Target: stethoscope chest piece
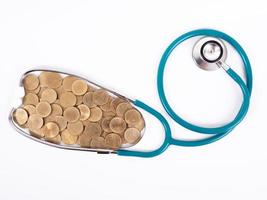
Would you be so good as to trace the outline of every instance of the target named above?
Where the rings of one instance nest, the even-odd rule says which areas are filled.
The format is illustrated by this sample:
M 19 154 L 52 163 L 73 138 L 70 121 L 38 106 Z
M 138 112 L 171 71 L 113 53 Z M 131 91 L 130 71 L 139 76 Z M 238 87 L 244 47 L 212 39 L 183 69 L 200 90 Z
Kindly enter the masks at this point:
M 205 70 L 211 71 L 216 70 L 220 67 L 220 63 L 224 63 L 227 57 L 227 50 L 225 45 L 220 39 L 213 37 L 203 37 L 197 41 L 193 48 L 192 55 L 193 59 L 198 67 Z

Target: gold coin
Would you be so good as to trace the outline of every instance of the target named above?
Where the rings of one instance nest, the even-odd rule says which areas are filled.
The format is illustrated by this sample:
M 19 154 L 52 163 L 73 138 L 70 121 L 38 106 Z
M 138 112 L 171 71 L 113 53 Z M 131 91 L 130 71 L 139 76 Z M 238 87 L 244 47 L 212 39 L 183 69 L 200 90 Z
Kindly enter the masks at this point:
M 124 137 L 127 142 L 131 144 L 137 143 L 141 137 L 141 134 L 139 130 L 135 128 L 128 128 L 124 133 Z
M 90 117 L 87 119 L 92 122 L 96 122 L 100 120 L 102 117 L 102 110 L 98 107 L 93 107 L 95 108 L 91 108 L 90 113 Z
M 116 113 L 112 112 L 113 111 L 109 111 L 107 112 L 103 112 L 103 117 L 108 118 L 112 118 L 116 116 Z
M 52 138 L 46 138 L 46 140 L 52 143 L 59 144 L 61 143 L 61 137 L 59 133 L 58 135 Z
M 53 72 L 42 72 L 39 77 L 40 83 L 41 86 L 43 87 L 47 87 L 55 89 L 56 88 L 60 87 L 60 86 L 62 82 L 62 78 L 60 74 Z
M 124 120 L 120 117 L 113 117 L 115 118 L 111 119 L 109 126 L 112 132 L 117 133 L 122 133 L 126 128 L 126 124 Z
M 76 96 L 77 102 L 76 100 L 76 105 L 81 105 L 83 102 L 83 96 Z
M 37 95 L 40 99 L 41 98 L 42 92 L 48 88 L 46 87 L 40 87 L 40 89 Z
M 51 108 L 50 104 L 47 102 L 41 102 L 37 104 L 36 109 L 36 113 L 40 115 L 42 117 L 46 117 L 50 114 L 52 109 Z
M 50 122 L 46 123 L 43 127 L 43 132 L 46 138 L 52 138 L 56 137 L 59 133 L 59 128 L 57 124 L 53 122 Z
M 55 115 L 50 115 L 44 118 L 42 119 L 44 119 L 44 123 L 51 122 L 55 122 Z
M 83 80 L 77 80 L 73 82 L 72 87 L 72 92 L 76 95 L 82 95 L 86 93 L 87 91 L 87 83 Z
M 120 138 L 122 139 L 122 144 L 128 144 L 127 146 L 130 146 L 128 145 L 130 144 L 126 141 L 124 137 Z
M 90 108 L 95 107 L 96 106 L 93 101 L 93 92 L 87 92 L 83 97 L 83 103 L 89 107 Z
M 52 103 L 56 101 L 57 97 L 57 94 L 55 90 L 50 88 L 48 88 L 44 90 L 41 95 L 41 99 L 39 100 L 43 101 L 47 101 L 48 103 Z
M 91 148 L 95 148 L 96 149 L 100 148 L 104 149 L 106 145 L 105 144 L 105 139 L 102 137 L 95 137 L 94 139 L 93 137 L 90 144 Z
M 79 136 L 78 142 L 81 147 L 89 148 L 90 146 L 90 141 L 93 139 L 87 134 L 83 133 L 83 134 Z
M 82 104 L 78 106 L 78 108 L 80 112 L 80 120 L 82 121 L 87 120 L 90 116 L 90 109 L 88 108 L 89 107 L 83 104 Z
M 36 107 L 32 105 L 26 105 L 22 107 L 27 111 L 27 112 L 29 115 L 36 114 Z
M 71 107 L 75 105 L 76 103 L 76 96 L 71 92 L 67 92 L 63 93 L 60 97 L 60 104 L 64 107 Z
M 87 120 L 82 121 L 83 125 L 86 126 L 89 124 L 93 123 L 87 119 Z
M 26 110 L 22 108 L 19 108 L 15 110 L 14 115 L 15 120 L 19 125 L 23 125 L 26 124 L 26 123 L 28 119 L 28 114 Z
M 84 132 L 83 130 L 83 134 L 86 134 L 91 137 L 96 137 L 100 136 L 102 131 L 100 125 L 97 123 L 91 123 L 86 126 L 85 127 Z
M 116 110 L 116 114 L 121 117 L 123 117 L 126 111 L 132 108 L 132 105 L 131 104 L 127 102 L 122 102 L 124 103 L 120 103 L 117 107 Z
M 37 95 L 33 93 L 27 93 L 23 98 L 23 104 L 26 105 L 34 105 L 36 106 L 38 104 L 39 100 Z
M 63 112 L 62 107 L 59 105 L 55 103 L 53 104 L 51 104 L 52 111 L 50 115 L 55 116 L 61 116 Z
M 25 88 L 25 93 L 31 93 L 38 94 L 39 93 L 41 88 L 40 85 L 35 89 L 33 90 L 26 90 Z
M 34 130 L 32 131 L 40 129 L 43 125 L 43 119 L 40 115 L 36 114 L 31 115 L 29 116 L 27 124 L 30 130 Z
M 55 116 L 53 121 L 59 126 L 59 130 L 62 131 L 65 129 L 66 129 L 67 125 L 67 120 L 62 116 Z
M 29 131 L 32 136 L 39 138 L 43 138 L 44 136 L 44 134 L 42 128 L 41 129 L 31 130 Z
M 69 107 L 65 109 L 63 113 L 64 118 L 69 122 L 73 122 L 77 121 L 80 117 L 80 114 L 78 109 L 74 107 Z
M 100 106 L 101 109 L 106 112 L 113 111 L 111 104 L 111 103 L 113 99 L 110 95 L 109 98 L 109 99 L 107 103 L 103 105 Z
M 139 129 L 137 130 L 142 131 L 143 130 L 145 126 L 145 122 L 143 118 L 138 122 L 133 124 L 129 124 L 129 127 L 133 127 Z
M 62 94 L 66 92 L 66 90 L 62 87 L 64 86 L 61 86 L 55 89 L 55 90 L 57 94 L 57 98 L 60 98 Z
M 84 129 L 83 123 L 80 121 L 76 121 L 78 122 L 68 123 L 67 128 L 68 131 L 71 135 L 78 136 L 83 132 L 83 127 Z
M 61 133 L 61 135 L 63 143 L 68 144 L 66 145 L 71 145 L 75 144 L 78 138 L 78 136 L 70 134 L 68 130 L 67 129 L 65 130 Z
M 112 132 L 109 125 L 110 125 L 111 118 L 104 118 L 103 120 L 102 118 L 101 125 L 102 129 L 106 132 L 108 132 L 106 133 Z
M 98 89 L 100 90 L 96 90 L 93 94 L 93 102 L 97 105 L 103 105 L 107 103 L 109 99 L 109 95 L 108 95 L 107 91 L 106 91 L 102 89 Z
M 105 138 L 109 133 L 110 135 L 110 132 L 102 132 L 101 135 L 101 137 Z
M 37 76 L 33 74 L 28 74 L 23 80 L 23 84 L 25 89 L 28 90 L 35 90 L 39 85 L 39 80 Z
M 125 117 L 125 121 L 129 124 L 138 124 L 142 118 L 141 114 L 135 109 L 131 109 L 127 111 L 126 110 Z
M 72 85 L 74 81 L 78 80 L 78 78 L 74 76 L 68 76 L 64 78 L 62 84 L 65 91 L 72 91 Z
M 111 101 L 111 105 L 113 112 L 115 112 L 118 105 L 121 103 L 125 102 L 126 101 L 120 98 L 116 98 Z
M 117 149 L 121 147 L 122 143 L 121 137 L 117 134 L 113 133 L 108 134 L 105 138 L 105 142 L 106 146 L 112 149 Z

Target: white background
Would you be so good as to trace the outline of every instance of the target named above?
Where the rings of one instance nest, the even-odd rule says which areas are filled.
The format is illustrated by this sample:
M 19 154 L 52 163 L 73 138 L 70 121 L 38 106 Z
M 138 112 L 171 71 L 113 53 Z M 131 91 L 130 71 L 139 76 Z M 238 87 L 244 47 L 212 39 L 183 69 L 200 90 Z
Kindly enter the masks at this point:
M 0 0 L 0 7 L 0 107 L 1 142 L 0 147 L 0 199 L 66 199 L 195 199 L 267 199 L 267 136 L 266 129 L 267 97 L 266 34 L 267 8 L 263 1 L 234 1 L 230 0 L 220 1 L 208 0 L 196 1 L 190 0 L 182 1 L 100 0 L 96 1 L 76 0 L 48 0 L 44 1 L 30 0 L 18 1 L 12 0 L 6 1 Z M 221 30 L 231 35 L 238 40 L 247 52 L 251 62 L 254 74 L 254 88 L 249 112 L 245 119 L 231 134 L 214 144 L 195 148 L 171 147 L 160 156 L 149 159 L 127 157 L 61 150 L 39 144 L 23 137 L 13 130 L 8 121 L 8 116 L 13 100 L 18 98 L 16 92 L 22 72 L 37 66 L 50 66 L 56 69 L 79 74 L 128 96 L 142 100 L 164 114 L 171 124 L 174 137 L 178 138 L 199 137 L 173 122 L 166 114 L 160 103 L 156 88 L 156 77 L 157 67 L 161 56 L 168 44 L 181 34 L 196 28 L 213 28 Z M 197 124 L 211 127 L 223 124 L 233 119 L 242 99 L 239 89 L 223 71 L 207 72 L 196 67 L 191 58 L 191 50 L 196 38 L 182 44 L 174 53 L 166 69 L 166 92 L 172 106 L 182 117 Z M 163 135 L 161 124 L 145 113 L 147 124 L 145 136 L 136 148 L 141 149 L 157 148 Z M 228 64 L 243 75 L 242 66 L 239 57 L 229 48 Z

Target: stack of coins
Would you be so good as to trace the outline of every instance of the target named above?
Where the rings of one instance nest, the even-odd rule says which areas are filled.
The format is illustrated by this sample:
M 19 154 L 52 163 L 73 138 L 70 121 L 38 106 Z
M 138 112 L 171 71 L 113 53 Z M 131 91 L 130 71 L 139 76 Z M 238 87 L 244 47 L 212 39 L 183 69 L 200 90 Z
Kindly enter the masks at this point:
M 73 145 L 87 148 L 114 149 L 118 149 L 122 147 L 128 147 L 137 143 L 141 138 L 145 123 L 144 119 L 140 112 L 127 100 L 116 96 L 101 88 L 95 86 L 80 78 L 73 76 L 66 76 L 62 74 L 48 71 L 44 71 L 37 75 L 32 73 L 25 76 L 23 80 L 23 85 L 25 94 L 22 100 L 22 105 L 14 111 L 13 116 L 15 122 L 21 127 L 29 130 L 29 134 L 44 140 L 54 143 L 65 145 Z

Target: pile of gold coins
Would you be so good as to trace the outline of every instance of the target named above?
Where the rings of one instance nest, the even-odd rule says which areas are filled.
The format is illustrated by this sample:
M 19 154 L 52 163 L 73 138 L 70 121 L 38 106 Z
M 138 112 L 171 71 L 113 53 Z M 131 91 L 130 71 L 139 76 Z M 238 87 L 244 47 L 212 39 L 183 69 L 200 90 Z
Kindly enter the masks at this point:
M 58 73 L 47 71 L 43 71 L 38 75 L 31 73 L 25 76 L 22 83 L 25 91 L 21 106 L 14 111 L 13 116 L 15 122 L 21 127 L 29 130 L 30 134 L 41 139 L 58 144 L 73 145 L 81 147 L 99 149 L 118 149 L 125 146 L 126 147 L 136 144 L 141 138 L 145 123 L 144 119 L 140 112 L 135 108 L 126 100 L 115 96 L 104 89 L 98 88 L 79 78 L 74 76 L 68 76 Z

